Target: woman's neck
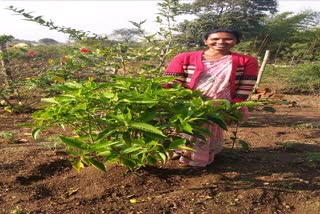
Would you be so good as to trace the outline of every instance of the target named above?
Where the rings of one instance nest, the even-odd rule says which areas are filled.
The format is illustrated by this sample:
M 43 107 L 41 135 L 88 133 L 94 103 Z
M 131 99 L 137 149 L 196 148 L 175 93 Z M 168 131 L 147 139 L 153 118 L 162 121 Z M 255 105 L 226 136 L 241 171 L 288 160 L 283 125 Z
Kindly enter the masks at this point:
M 203 57 L 207 60 L 214 60 L 219 59 L 227 55 L 230 55 L 231 53 L 230 51 L 226 52 L 213 51 L 209 49 L 205 51 L 203 55 Z

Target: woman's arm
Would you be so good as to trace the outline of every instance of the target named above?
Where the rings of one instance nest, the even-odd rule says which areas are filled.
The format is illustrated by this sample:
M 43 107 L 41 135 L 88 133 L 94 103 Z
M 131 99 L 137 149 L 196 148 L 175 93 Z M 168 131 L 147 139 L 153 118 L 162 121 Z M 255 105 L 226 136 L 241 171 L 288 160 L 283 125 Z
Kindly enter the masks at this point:
M 240 102 L 247 100 L 249 96 L 252 92 L 257 80 L 257 77 L 259 68 L 257 60 L 255 58 L 248 56 L 246 56 L 246 61 L 244 67 L 244 72 L 242 76 L 240 78 L 238 87 L 235 90 L 235 95 L 232 100 L 233 103 Z
M 173 84 L 180 84 L 185 85 L 186 83 L 186 79 L 187 75 L 184 70 L 184 54 L 178 54 L 171 60 L 164 73 L 163 72 L 163 76 L 173 76 L 177 77 L 176 79 L 169 83 L 164 86 L 164 88 L 168 88 L 172 87 Z

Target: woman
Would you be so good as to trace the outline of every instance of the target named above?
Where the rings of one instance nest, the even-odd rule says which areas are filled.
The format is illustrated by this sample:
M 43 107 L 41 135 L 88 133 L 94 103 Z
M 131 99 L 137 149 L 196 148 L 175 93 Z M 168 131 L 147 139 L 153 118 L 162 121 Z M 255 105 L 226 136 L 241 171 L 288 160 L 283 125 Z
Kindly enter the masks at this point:
M 208 32 L 204 37 L 204 43 L 208 49 L 192 52 L 187 52 L 179 54 L 172 59 L 164 73 L 165 76 L 178 76 L 174 83 L 180 83 L 193 90 L 199 89 L 203 94 L 213 99 L 226 99 L 234 103 L 245 101 L 251 93 L 256 82 L 258 71 L 258 63 L 256 59 L 250 56 L 236 53 L 230 51 L 232 47 L 239 43 L 241 38 L 241 33 L 237 31 L 228 29 L 218 29 Z M 181 156 L 180 162 L 193 166 L 206 166 L 212 163 L 215 155 L 221 151 L 223 147 L 224 138 L 222 129 L 216 125 L 207 124 L 206 126 L 213 135 L 207 137 L 207 142 L 204 143 L 197 139 L 186 136 L 187 138 L 195 143 L 192 147 L 197 151 L 193 152 L 181 151 L 175 151 L 191 158 L 187 159 Z M 243 108 L 244 118 L 247 114 L 247 108 Z M 169 83 L 167 87 L 171 87 Z

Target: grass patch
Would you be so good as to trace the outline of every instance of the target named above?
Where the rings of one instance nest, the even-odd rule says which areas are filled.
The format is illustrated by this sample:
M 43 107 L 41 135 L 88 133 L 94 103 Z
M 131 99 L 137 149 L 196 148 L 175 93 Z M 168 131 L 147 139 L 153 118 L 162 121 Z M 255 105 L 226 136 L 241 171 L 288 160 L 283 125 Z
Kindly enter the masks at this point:
M 274 67 L 270 65 L 267 66 L 263 76 L 261 84 L 265 86 L 276 85 L 282 93 L 293 94 L 315 94 L 320 92 L 320 63 L 313 64 L 300 64 L 296 66 L 286 67 Z
M 303 124 L 294 125 L 293 128 L 299 130 L 312 129 L 316 129 L 320 128 L 320 125 L 316 125 L 312 123 L 301 123 Z
M 319 163 L 320 165 L 320 153 L 308 153 L 310 154 L 306 154 L 304 157 L 306 161 L 311 162 Z
M 0 141 L 5 141 L 9 143 L 12 143 L 14 140 L 14 136 L 15 138 L 16 132 L 14 131 L 1 131 L 0 134 Z

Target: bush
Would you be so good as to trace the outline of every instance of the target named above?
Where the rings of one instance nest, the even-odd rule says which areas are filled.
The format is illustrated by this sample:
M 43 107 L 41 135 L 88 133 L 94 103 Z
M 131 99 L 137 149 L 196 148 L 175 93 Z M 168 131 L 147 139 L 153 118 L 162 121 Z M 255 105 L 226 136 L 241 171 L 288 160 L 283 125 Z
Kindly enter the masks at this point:
M 202 125 L 207 122 L 216 124 L 225 129 L 227 120 L 238 122 L 242 116 L 239 110 L 242 105 L 249 105 L 255 102 L 240 103 L 232 105 L 228 100 L 211 100 L 207 101 L 200 96 L 201 91 L 191 91 L 180 86 L 170 89 L 164 89 L 163 85 L 172 79 L 162 77 L 149 79 L 116 77 L 108 83 L 96 83 L 91 80 L 81 83 L 69 81 L 62 85 L 57 85 L 57 89 L 61 91 L 61 95 L 54 98 L 47 98 L 42 100 L 50 104 L 42 110 L 33 114 L 36 127 L 32 132 L 35 139 L 40 129 L 55 126 L 71 129 L 70 136 L 61 136 L 61 140 L 68 146 L 68 152 L 79 157 L 72 165 L 78 170 L 85 165 L 92 165 L 100 169 L 105 170 L 102 162 L 118 162 L 132 170 L 147 165 L 154 165 L 159 162 L 165 162 L 168 158 L 167 153 L 172 154 L 173 149 L 189 149 L 185 146 L 193 143 L 186 140 L 181 134 L 185 133 L 196 137 L 205 140 L 204 135 L 211 135 Z

